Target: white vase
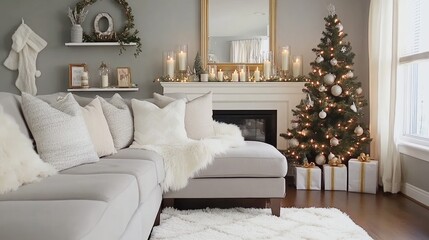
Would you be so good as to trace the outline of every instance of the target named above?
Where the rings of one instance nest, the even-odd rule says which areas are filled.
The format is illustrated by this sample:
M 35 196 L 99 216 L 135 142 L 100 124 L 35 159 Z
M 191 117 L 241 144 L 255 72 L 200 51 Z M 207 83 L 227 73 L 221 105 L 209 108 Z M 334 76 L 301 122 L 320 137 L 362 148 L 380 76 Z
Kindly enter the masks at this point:
M 210 74 L 205 73 L 203 74 L 201 74 L 200 77 L 200 81 L 203 82 L 208 82 L 208 75 Z
M 72 25 L 71 30 L 71 42 L 74 43 L 81 43 L 83 38 L 83 30 L 81 26 L 82 25 L 77 24 L 76 25 Z

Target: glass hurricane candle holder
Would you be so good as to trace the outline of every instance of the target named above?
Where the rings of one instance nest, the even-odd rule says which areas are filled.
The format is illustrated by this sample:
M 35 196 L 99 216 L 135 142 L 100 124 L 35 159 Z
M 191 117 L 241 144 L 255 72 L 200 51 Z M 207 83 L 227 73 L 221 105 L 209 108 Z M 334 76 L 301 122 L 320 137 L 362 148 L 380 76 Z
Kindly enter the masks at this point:
M 303 65 L 302 60 L 302 56 L 300 55 L 296 56 L 294 56 L 293 59 L 292 67 L 293 77 L 297 77 L 301 75 L 302 75 L 302 67 Z
M 164 51 L 163 54 L 162 58 L 163 66 L 163 75 L 164 77 L 168 77 L 173 79 L 175 75 L 175 66 L 176 60 L 175 56 L 174 51 Z
M 288 46 L 284 46 L 279 49 L 279 58 L 280 64 L 279 62 L 281 74 L 279 75 L 286 76 L 289 74 L 290 64 L 290 47 Z
M 244 82 L 247 81 L 247 66 L 245 65 L 240 65 L 238 66 L 239 80 L 240 82 Z
M 177 51 L 177 55 L 176 57 L 178 65 L 178 70 L 181 72 L 186 72 L 188 63 L 187 65 L 188 59 L 187 61 L 188 50 L 188 46 L 185 44 L 181 45 L 179 45 Z
M 270 79 L 273 73 L 274 60 L 272 51 L 271 51 L 264 53 L 263 67 L 264 75 L 264 79 L 266 80 Z
M 102 88 L 106 88 L 109 87 L 109 74 L 110 70 L 104 62 L 102 62 L 98 70 L 99 70 L 99 74 L 101 78 L 101 86 Z
M 208 65 L 208 80 L 211 81 L 216 81 L 217 67 L 216 65 Z

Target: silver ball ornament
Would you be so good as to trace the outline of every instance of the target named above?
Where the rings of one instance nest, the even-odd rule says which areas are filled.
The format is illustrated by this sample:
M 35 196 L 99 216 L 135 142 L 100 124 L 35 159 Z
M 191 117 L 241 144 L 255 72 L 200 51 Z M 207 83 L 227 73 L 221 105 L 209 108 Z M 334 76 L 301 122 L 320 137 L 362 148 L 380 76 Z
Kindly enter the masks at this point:
M 338 63 L 337 59 L 333 58 L 330 60 L 330 64 L 333 66 L 336 66 Z
M 323 110 L 319 112 L 319 118 L 324 119 L 326 118 L 327 114 L 324 110 Z
M 347 78 L 353 78 L 354 74 L 350 69 L 346 75 Z
M 363 90 L 360 86 L 359 88 L 356 89 L 356 93 L 359 95 L 362 94 Z
M 330 160 L 336 156 L 331 152 L 330 152 L 328 156 L 328 160 Z
M 295 147 L 299 146 L 299 141 L 295 138 L 293 138 L 289 140 L 289 143 L 290 147 Z
M 332 95 L 337 96 L 341 95 L 342 91 L 341 85 L 340 87 L 337 83 L 336 85 L 334 85 L 331 89 L 331 91 Z
M 325 92 L 327 90 L 325 86 L 323 85 L 322 85 L 318 88 L 319 92 Z
M 335 137 L 334 137 L 330 139 L 330 144 L 331 146 L 335 146 L 339 145 L 339 140 Z
M 316 59 L 316 63 L 320 63 L 324 61 L 324 58 L 323 57 L 319 55 Z
M 359 125 L 354 129 L 354 133 L 358 136 L 361 136 L 362 135 L 364 131 L 362 127 Z
M 329 85 L 332 85 L 334 83 L 336 76 L 334 74 L 330 73 L 329 73 L 325 75 L 324 78 L 324 82 Z
M 292 129 L 293 128 L 296 128 L 300 125 L 298 123 L 294 122 L 292 123 L 291 124 Z
M 317 165 L 322 165 L 326 163 L 326 157 L 321 153 L 320 153 L 316 156 L 315 161 Z

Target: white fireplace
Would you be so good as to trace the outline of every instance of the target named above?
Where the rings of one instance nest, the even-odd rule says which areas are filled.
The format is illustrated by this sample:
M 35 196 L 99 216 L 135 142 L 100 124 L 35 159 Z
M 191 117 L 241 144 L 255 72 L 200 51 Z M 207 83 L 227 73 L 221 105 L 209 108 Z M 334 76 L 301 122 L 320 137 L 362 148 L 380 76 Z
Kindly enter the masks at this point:
M 304 82 L 213 82 L 189 82 L 185 83 L 173 82 L 161 82 L 162 90 L 164 94 L 169 93 L 185 93 L 190 100 L 195 98 L 210 91 L 213 91 L 213 110 L 277 110 L 277 147 L 280 149 L 286 149 L 286 141 L 278 134 L 286 132 L 290 125 L 293 115 L 292 111 L 304 96 L 302 90 L 304 86 Z

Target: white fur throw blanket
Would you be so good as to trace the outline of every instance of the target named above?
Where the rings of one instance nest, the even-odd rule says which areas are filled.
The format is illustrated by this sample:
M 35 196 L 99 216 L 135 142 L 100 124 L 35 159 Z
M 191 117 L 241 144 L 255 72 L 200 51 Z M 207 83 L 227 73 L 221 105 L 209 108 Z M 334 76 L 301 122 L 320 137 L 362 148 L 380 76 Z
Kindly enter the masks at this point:
M 171 190 L 178 190 L 183 188 L 188 184 L 188 179 L 194 176 L 201 170 L 206 168 L 213 160 L 215 155 L 223 153 L 230 148 L 244 145 L 244 138 L 242 137 L 240 129 L 235 125 L 216 122 L 213 122 L 215 133 L 213 137 L 200 140 L 187 139 L 183 141 L 179 141 L 176 145 L 152 145 L 132 146 L 135 148 L 140 148 L 155 151 L 163 157 L 164 161 L 164 166 L 166 174 L 165 178 L 161 185 L 164 192 Z

